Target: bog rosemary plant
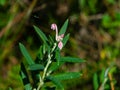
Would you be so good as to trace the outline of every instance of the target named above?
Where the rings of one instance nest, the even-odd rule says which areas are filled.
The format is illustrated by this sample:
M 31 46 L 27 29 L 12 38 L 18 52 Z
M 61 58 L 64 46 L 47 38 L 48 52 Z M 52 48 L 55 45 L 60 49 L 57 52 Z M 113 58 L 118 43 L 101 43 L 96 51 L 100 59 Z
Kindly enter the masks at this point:
M 69 34 L 65 35 L 66 30 L 68 25 L 68 20 L 66 20 L 59 32 L 56 24 L 52 24 L 51 26 L 51 30 L 55 31 L 56 33 L 55 37 L 50 36 L 46 36 L 38 27 L 34 26 L 34 28 L 36 32 L 42 41 L 43 43 L 40 47 L 38 55 L 37 55 L 35 60 L 33 60 L 22 43 L 19 43 L 19 46 L 22 53 L 25 58 L 28 65 L 21 63 L 21 68 L 20 73 L 24 86 L 25 90 L 59 90 L 64 90 L 64 88 L 61 83 L 62 80 L 64 80 L 78 78 L 82 75 L 81 74 L 80 72 L 69 72 L 57 74 L 53 73 L 65 63 L 68 62 L 74 63 L 78 63 L 85 62 L 83 59 L 71 57 L 69 56 L 61 56 L 60 52 L 67 42 L 69 38 Z M 27 66 L 27 70 L 26 68 Z

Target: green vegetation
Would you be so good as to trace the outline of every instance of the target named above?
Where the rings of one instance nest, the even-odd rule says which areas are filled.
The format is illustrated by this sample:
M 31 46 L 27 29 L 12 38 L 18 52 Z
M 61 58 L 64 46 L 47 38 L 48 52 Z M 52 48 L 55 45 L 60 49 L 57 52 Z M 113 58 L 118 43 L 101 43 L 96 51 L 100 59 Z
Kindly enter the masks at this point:
M 24 86 L 23 86 L 21 78 L 19 74 L 20 69 L 20 64 L 22 61 L 25 65 L 33 63 L 33 62 L 38 54 L 43 55 L 43 53 L 39 53 L 46 47 L 46 45 L 42 45 L 44 41 L 44 43 L 48 43 L 46 37 L 51 40 L 50 46 L 54 40 L 52 40 L 55 33 L 50 28 L 51 23 L 56 23 L 59 29 L 67 18 L 69 21 L 68 27 L 66 33 L 65 41 L 62 43 L 67 45 L 62 49 L 61 54 L 63 56 L 60 64 L 61 68 L 56 67 L 52 67 L 50 69 L 58 71 L 54 74 L 69 72 L 74 72 L 78 71 L 82 73 L 82 77 L 81 75 L 80 78 L 68 80 L 59 75 L 55 76 L 66 80 L 62 82 L 66 90 L 99 90 L 104 88 L 104 90 L 120 90 L 120 81 L 119 77 L 120 65 L 119 66 L 120 60 L 120 19 L 120 0 L 100 0 L 102 1 L 96 0 L 58 0 L 60 1 L 52 0 L 31 0 L 33 1 L 27 0 L 0 0 L 0 59 L 0 66 L 1 70 L 0 75 L 0 90 L 23 90 Z M 73 59 L 76 60 L 76 58 L 69 59 L 70 61 L 67 59 L 71 57 L 65 57 L 68 56 L 72 56 L 82 58 L 86 60 L 86 62 L 80 64 L 74 63 Z M 44 68 L 39 65 L 25 66 L 25 69 L 27 66 L 27 73 L 31 73 L 28 70 L 35 70 L 39 68 Z M 46 36 L 40 33 L 35 31 L 40 28 L 42 32 L 44 32 Z M 70 63 L 63 63 L 62 60 L 64 60 Z M 68 73 L 64 75 L 66 76 L 69 74 L 73 75 L 72 73 Z M 19 46 L 23 48 L 20 52 Z M 62 27 L 62 28 L 66 30 L 66 27 Z M 27 62 L 24 61 L 30 58 Z M 27 55 L 23 57 L 26 52 Z M 59 33 L 61 35 L 63 31 Z M 20 41 L 23 44 L 19 44 Z M 47 49 L 49 53 L 49 48 L 47 48 Z M 56 55 L 60 55 L 57 52 Z M 25 86 L 29 88 L 29 85 Z M 57 64 L 53 63 L 54 66 Z M 32 79 L 29 80 L 32 82 Z M 68 42 L 66 43 L 66 39 Z M 77 74 L 74 75 L 77 76 Z M 52 77 L 49 78 L 52 79 Z M 60 57 L 55 57 L 58 58 Z

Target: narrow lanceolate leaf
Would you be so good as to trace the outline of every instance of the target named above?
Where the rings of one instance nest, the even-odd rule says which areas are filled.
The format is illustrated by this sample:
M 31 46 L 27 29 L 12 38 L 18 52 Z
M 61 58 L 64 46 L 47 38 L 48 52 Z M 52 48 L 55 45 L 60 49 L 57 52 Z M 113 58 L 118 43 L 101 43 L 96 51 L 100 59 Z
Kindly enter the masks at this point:
M 47 37 L 46 36 L 38 27 L 34 26 L 35 31 L 36 31 L 39 36 L 43 41 L 45 44 L 47 40 L 48 41 Z
M 32 71 L 37 70 L 44 70 L 44 66 L 39 64 L 32 64 L 34 65 L 29 65 L 28 69 L 30 70 L 34 70 Z
M 20 75 L 22 79 L 24 86 L 25 90 L 32 90 L 32 89 L 29 79 L 27 72 L 23 63 L 21 63 L 21 68 Z
M 53 76 L 56 78 L 56 79 L 62 81 L 60 80 L 64 80 L 71 79 L 78 78 L 83 74 L 81 74 L 78 72 L 70 72 L 66 73 Z
M 59 80 L 58 81 L 55 77 L 51 76 L 48 76 L 46 79 L 50 80 L 53 84 L 55 84 L 58 89 L 59 90 L 64 90 L 64 88 L 62 84 L 61 84 Z
M 105 68 L 103 68 L 100 74 L 100 82 L 101 84 L 104 80 Z
M 53 40 L 52 36 L 49 35 L 49 40 L 51 44 L 55 43 L 54 38 Z
M 50 52 L 50 47 L 47 42 L 48 42 L 48 38 L 47 37 L 42 31 L 42 29 L 41 31 L 38 27 L 34 26 L 34 28 L 37 33 L 44 43 L 47 49 L 48 53 Z
M 60 30 L 59 35 L 64 34 L 65 34 L 65 33 L 67 29 L 68 23 L 68 19 L 67 19 Z
M 65 62 L 78 63 L 85 62 L 85 60 L 79 58 L 69 57 L 61 57 L 60 62 Z
M 93 77 L 93 80 L 94 90 L 97 90 L 99 86 L 98 81 L 98 75 L 95 73 Z
M 56 50 L 55 55 L 56 60 L 57 58 L 57 65 L 59 65 L 59 61 L 61 56 L 60 55 L 60 50 L 58 50 L 60 49 Z
M 19 46 L 21 51 L 23 55 L 26 59 L 27 63 L 30 65 L 34 64 L 34 62 L 29 54 L 23 44 L 19 43 Z
M 63 38 L 62 43 L 63 41 L 63 46 L 65 46 L 69 38 L 70 34 L 68 34 Z
M 52 63 L 49 69 L 49 72 L 52 72 L 56 70 L 61 67 L 64 63 L 65 62 L 59 62 L 59 64 L 56 63 L 58 62 L 52 62 Z

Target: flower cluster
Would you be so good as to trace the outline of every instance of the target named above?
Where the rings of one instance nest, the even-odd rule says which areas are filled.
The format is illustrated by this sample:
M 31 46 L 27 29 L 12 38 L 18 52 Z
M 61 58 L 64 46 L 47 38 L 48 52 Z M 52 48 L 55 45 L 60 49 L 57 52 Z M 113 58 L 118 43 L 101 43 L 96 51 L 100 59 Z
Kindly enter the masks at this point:
M 58 46 L 60 50 L 63 48 L 63 44 L 62 41 L 64 37 L 64 34 L 58 35 L 58 29 L 56 24 L 54 22 L 51 26 L 51 29 L 56 31 L 56 41 L 58 42 Z

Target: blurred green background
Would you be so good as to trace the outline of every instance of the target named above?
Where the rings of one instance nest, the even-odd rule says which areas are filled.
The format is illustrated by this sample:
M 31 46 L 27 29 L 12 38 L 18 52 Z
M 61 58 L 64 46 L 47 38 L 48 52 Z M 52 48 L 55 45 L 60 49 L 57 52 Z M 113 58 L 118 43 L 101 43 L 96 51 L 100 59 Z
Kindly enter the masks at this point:
M 23 90 L 23 86 L 19 74 L 20 66 L 20 62 L 26 59 L 22 56 L 17 43 L 21 42 L 24 44 L 34 60 L 38 52 L 38 49 L 41 43 L 34 30 L 33 25 L 40 27 L 48 36 L 51 32 L 50 25 L 53 23 L 57 23 L 59 29 L 67 18 L 69 21 L 69 25 L 67 31 L 70 35 L 70 39 L 66 46 L 62 51 L 62 55 L 69 55 L 82 58 L 86 60 L 86 63 L 78 64 L 65 64 L 58 72 L 73 71 L 80 71 L 84 74 L 80 78 L 63 82 L 65 86 L 65 90 L 94 90 L 93 81 L 93 76 L 96 72 L 99 75 L 102 71 L 107 69 L 111 64 L 115 64 L 110 74 L 112 80 L 114 80 L 113 84 L 114 84 L 113 88 L 107 90 L 120 90 L 120 77 L 119 79 L 120 73 L 120 0 L 0 0 L 0 90 L 8 90 L 9 87 L 13 88 L 13 90 Z M 111 81 L 110 77 L 109 78 Z

